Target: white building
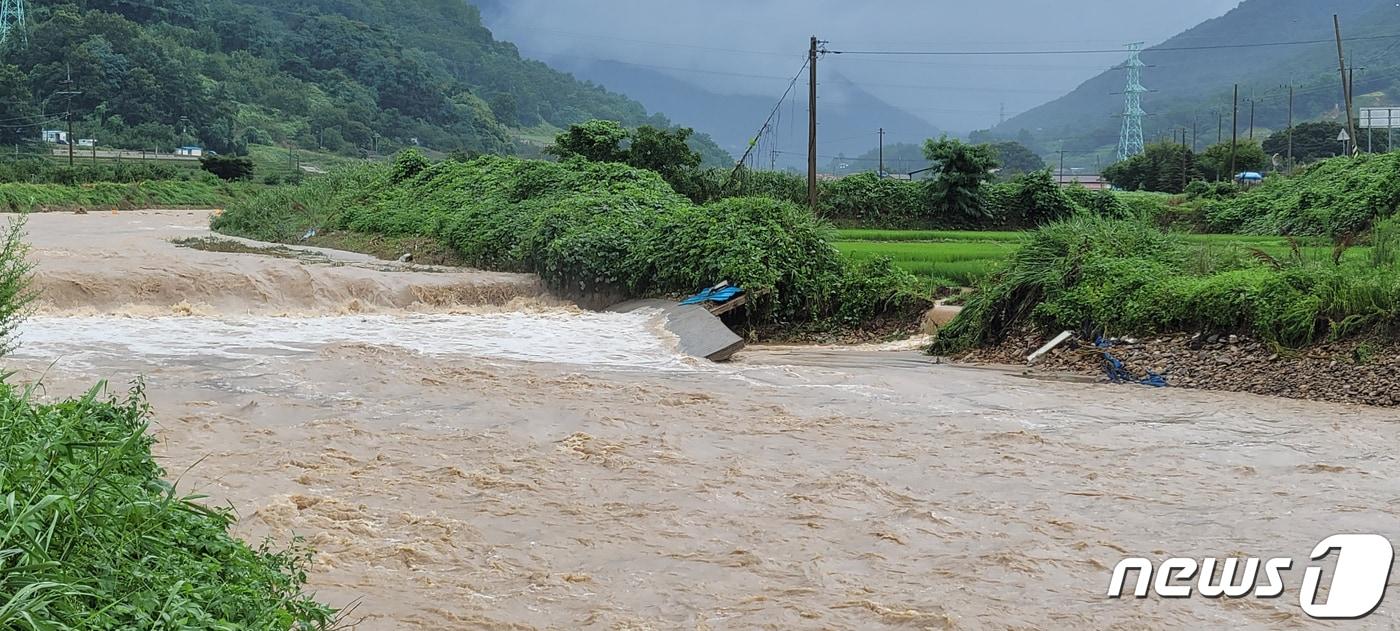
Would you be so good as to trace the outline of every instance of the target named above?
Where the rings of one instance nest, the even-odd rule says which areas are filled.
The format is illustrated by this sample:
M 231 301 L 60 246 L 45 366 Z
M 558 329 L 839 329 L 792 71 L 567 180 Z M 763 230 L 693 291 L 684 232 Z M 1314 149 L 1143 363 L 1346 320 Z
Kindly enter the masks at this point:
M 193 146 L 186 146 L 175 149 L 175 155 L 179 156 L 200 157 L 204 155 L 204 151 L 201 147 Z
M 67 132 L 59 130 L 42 130 L 42 138 L 43 142 L 53 144 L 68 144 L 68 136 Z

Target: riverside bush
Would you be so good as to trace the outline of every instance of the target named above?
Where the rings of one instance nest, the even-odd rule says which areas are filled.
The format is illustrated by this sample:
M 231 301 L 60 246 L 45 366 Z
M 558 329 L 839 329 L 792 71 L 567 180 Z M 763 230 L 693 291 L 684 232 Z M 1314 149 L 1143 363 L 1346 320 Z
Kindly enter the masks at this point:
M 764 198 L 729 198 L 698 207 L 654 173 L 620 164 L 570 160 L 559 163 L 484 156 L 466 162 L 446 161 L 417 170 L 378 165 L 355 166 L 291 189 L 270 191 L 230 207 L 213 225 L 218 231 L 265 240 L 290 241 L 312 228 L 350 231 L 374 235 L 434 237 L 472 263 L 489 269 L 536 272 L 553 288 L 573 293 L 614 292 L 635 296 L 687 293 L 722 280 L 734 282 L 750 292 L 749 318 L 759 322 L 852 319 L 910 301 L 914 277 L 887 265 L 854 265 L 830 244 L 831 227 L 792 203 Z M 417 164 L 417 159 L 401 157 L 395 164 Z
M 1279 235 L 1321 235 L 1337 238 L 1364 233 L 1375 221 L 1392 216 L 1400 206 L 1400 152 L 1325 159 L 1292 177 L 1269 177 L 1261 186 L 1236 196 L 1207 203 L 1203 211 L 1211 231 Z
M 1400 313 L 1400 268 L 1374 265 L 1367 258 L 1311 260 L 1303 256 L 1281 262 L 1265 255 L 1227 259 L 1203 273 L 1195 271 L 1193 250 L 1182 237 L 1166 234 L 1142 219 L 1117 220 L 1081 215 L 1037 229 L 1003 269 L 989 277 L 967 302 L 964 312 L 941 332 L 933 350 L 944 353 L 995 343 L 1006 335 L 1028 328 L 1047 334 L 1070 329 L 1089 337 L 1100 334 L 1123 335 L 1202 331 L 1247 333 L 1280 345 L 1296 347 L 1367 332 L 1395 333 Z

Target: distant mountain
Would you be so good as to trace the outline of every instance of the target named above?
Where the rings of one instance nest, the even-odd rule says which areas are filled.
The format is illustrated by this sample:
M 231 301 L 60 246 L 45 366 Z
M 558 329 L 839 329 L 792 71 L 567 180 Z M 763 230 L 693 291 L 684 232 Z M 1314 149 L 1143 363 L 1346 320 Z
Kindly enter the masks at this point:
M 777 103 L 780 93 L 760 95 L 730 95 L 713 92 L 655 69 L 614 61 L 594 61 L 574 59 L 552 59 L 550 65 L 642 103 L 648 110 L 665 112 L 674 124 L 691 127 L 708 134 L 723 148 L 738 158 Z M 907 143 L 922 144 L 923 140 L 940 135 L 939 130 L 922 119 L 875 97 L 844 77 L 833 74 L 822 78 L 823 92 L 830 96 L 819 99 L 820 111 L 819 152 L 824 167 L 840 155 L 858 156 L 878 142 L 878 128 L 886 128 L 886 144 Z M 764 141 L 760 164 L 776 163 L 779 168 L 804 165 L 806 158 L 807 97 L 804 82 L 779 112 L 780 118 L 772 136 Z M 771 153 L 772 148 L 781 151 L 776 155 Z
M 595 117 L 617 120 L 629 125 L 669 126 L 669 121 L 632 100 L 521 56 L 513 43 L 497 40 L 483 24 L 478 9 L 461 0 L 217 0 L 68 0 L 31 4 L 27 47 L 9 46 L 0 52 L 0 145 L 38 138 L 38 129 L 59 124 L 70 111 L 76 133 L 114 147 L 151 149 L 198 143 L 221 152 L 239 152 L 252 143 L 319 148 L 352 155 L 418 145 L 440 150 L 512 151 L 520 129 L 537 134 Z M 698 139 L 707 156 L 722 153 Z
M 1332 14 L 1340 14 L 1348 63 L 1355 67 L 1357 104 L 1396 103 L 1400 92 L 1400 7 L 1392 0 L 1247 0 L 1225 15 L 1212 19 L 1143 52 L 1144 86 L 1153 91 L 1143 97 L 1149 117 L 1144 126 L 1147 138 L 1166 137 L 1175 127 L 1196 128 L 1201 146 L 1216 142 L 1218 127 L 1222 137 L 1230 137 L 1232 85 L 1240 84 L 1240 130 L 1247 135 L 1252 98 L 1256 128 L 1279 129 L 1287 126 L 1289 83 L 1295 86 L 1295 121 L 1342 117 L 1342 96 L 1334 36 Z M 1000 137 L 1015 137 L 1020 130 L 1029 130 L 1043 144 L 1063 140 L 1068 151 L 1089 151 L 1118 141 L 1126 71 L 1114 68 L 1086 82 L 1071 93 L 1006 121 L 994 130 Z

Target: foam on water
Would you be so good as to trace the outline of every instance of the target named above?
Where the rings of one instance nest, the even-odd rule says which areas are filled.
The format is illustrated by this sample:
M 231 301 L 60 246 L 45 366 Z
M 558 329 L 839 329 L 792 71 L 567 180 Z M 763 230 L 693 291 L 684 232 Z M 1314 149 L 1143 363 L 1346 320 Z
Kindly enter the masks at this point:
M 89 363 L 102 357 L 149 358 L 221 357 L 226 358 L 289 357 L 312 354 L 326 344 L 357 343 L 396 347 L 429 355 L 457 355 L 519 361 L 560 363 L 612 368 L 683 370 L 692 367 L 660 330 L 653 313 L 504 313 L 436 315 L 365 315 L 357 316 L 216 318 L 196 317 L 115 318 L 107 317 L 36 317 L 23 324 L 15 357 Z

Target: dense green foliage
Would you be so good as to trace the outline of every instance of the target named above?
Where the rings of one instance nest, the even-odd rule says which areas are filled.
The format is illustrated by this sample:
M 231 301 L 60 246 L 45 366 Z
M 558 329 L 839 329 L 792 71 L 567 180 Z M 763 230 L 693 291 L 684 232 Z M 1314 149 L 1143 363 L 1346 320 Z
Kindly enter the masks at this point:
M 841 225 L 893 229 L 921 228 L 928 229 L 1009 229 L 1031 227 L 1080 209 L 1111 217 L 1158 213 L 1161 204 L 1138 204 L 1139 196 L 1106 191 L 1092 191 L 1077 185 L 1060 187 L 1047 169 L 1007 180 L 981 184 L 978 188 L 981 205 L 975 215 L 968 215 L 959 210 L 945 206 L 937 196 L 937 180 L 901 180 L 877 177 L 874 173 L 863 173 L 820 183 L 819 213 Z M 795 174 L 772 172 L 743 172 L 733 190 L 715 188 L 723 195 L 765 196 L 806 205 L 806 180 Z
M 1281 345 L 1294 346 L 1371 331 L 1393 331 L 1400 319 L 1400 268 L 1374 265 L 1369 257 L 1311 257 L 1298 250 L 1286 256 L 1192 247 L 1182 237 L 1165 234 L 1145 221 L 1105 219 L 1082 215 L 1037 229 L 1003 269 L 990 277 L 967 303 L 965 311 L 939 334 L 936 352 L 953 352 L 998 341 L 1008 334 L 1027 328 L 1045 333 L 1072 330 L 1091 337 L 1097 334 L 1123 335 L 1186 331 L 1245 332 Z
M 630 131 L 613 121 L 593 120 L 572 126 L 557 136 L 553 144 L 545 149 L 545 153 L 562 159 L 579 158 L 589 161 L 623 163 L 657 173 L 677 191 L 697 202 L 703 202 L 716 197 L 700 168 L 705 158 L 689 145 L 694 133 L 690 128 L 667 130 L 645 125 Z M 707 176 L 712 180 L 724 171 L 716 170 Z
M 65 0 L 52 3 L 31 3 L 29 47 L 7 53 L 0 63 L 0 103 L 6 103 L 0 143 L 37 138 L 41 128 L 62 122 L 64 112 L 73 112 L 77 136 L 96 138 L 105 146 L 148 149 L 197 144 L 228 154 L 242 153 L 251 143 L 323 148 L 350 155 L 418 144 L 441 150 L 508 151 L 513 143 L 509 128 L 563 127 L 595 117 L 666 128 L 670 123 L 633 101 L 521 57 L 513 45 L 495 40 L 471 3 L 434 0 L 407 0 L 390 4 L 368 0 L 309 0 L 292 5 L 276 0 Z
M 254 170 L 254 163 L 250 158 L 238 156 L 210 155 L 201 158 L 200 163 L 202 168 L 206 171 L 225 181 L 245 181 L 252 178 Z
M 1242 140 L 1235 144 L 1235 150 L 1232 159 L 1230 142 L 1217 144 L 1206 149 L 1198 158 L 1201 176 L 1207 180 L 1231 182 L 1240 172 L 1264 172 L 1270 164 L 1270 157 L 1256 142 Z
M 24 219 L 12 219 L 0 237 L 0 356 L 7 354 L 14 349 L 16 329 L 28 314 L 30 305 L 37 296 L 31 285 L 33 265 L 28 258 L 28 247 L 24 240 Z
M 1214 230 L 1252 234 L 1324 235 L 1340 239 L 1361 234 L 1370 228 L 1374 221 L 1392 216 L 1400 206 L 1400 152 L 1336 158 L 1320 162 L 1291 177 L 1270 177 L 1259 187 L 1231 198 L 1208 203 L 1204 211 L 1209 227 Z
M 1031 173 L 1045 169 L 1047 165 L 1042 158 L 1020 143 L 1015 141 L 1002 141 L 991 145 L 1000 168 L 996 175 L 1000 180 Z
M 1292 129 L 1292 147 L 1295 164 L 1306 164 L 1319 160 L 1338 156 L 1342 154 L 1342 145 L 1337 139 L 1344 126 L 1342 123 L 1332 121 L 1303 122 Z M 1262 144 L 1263 151 L 1271 155 L 1286 156 L 1289 149 L 1290 130 L 1284 129 L 1269 136 Z
M 198 170 L 156 161 L 129 161 L 92 164 L 86 161 L 80 161 L 70 168 L 66 163 L 42 157 L 0 160 L 0 183 L 61 184 L 75 185 L 102 182 L 134 183 L 153 180 L 199 179 Z
M 937 140 L 928 140 L 924 146 L 925 157 L 935 164 L 934 171 L 935 177 L 929 191 L 934 204 L 950 213 L 967 217 L 982 218 L 990 216 L 983 201 L 981 186 L 998 166 L 996 152 L 991 146 L 970 144 L 945 136 Z
M 1162 142 L 1148 145 L 1144 153 L 1103 168 L 1103 177 L 1115 187 L 1126 191 L 1151 191 L 1177 194 L 1182 193 L 1188 184 L 1200 177 L 1196 155 L 1187 147 L 1179 144 Z
M 9 212 L 80 209 L 190 208 L 221 208 L 257 189 L 256 185 L 227 184 L 200 180 L 168 180 L 125 184 L 106 182 L 81 185 L 8 183 L 0 185 L 0 211 Z
M 570 292 L 632 295 L 683 294 L 727 279 L 750 291 L 749 316 L 754 322 L 835 320 L 852 325 L 905 301 L 912 278 L 881 259 L 853 266 L 828 240 L 830 228 L 794 204 L 762 198 L 731 198 L 699 206 L 673 191 L 656 173 L 621 164 L 573 160 L 557 163 L 485 156 L 468 162 L 448 161 L 428 166 L 410 153 L 400 157 L 395 166 L 365 165 L 340 171 L 293 189 L 275 189 L 233 206 L 213 223 L 220 232 L 273 241 L 293 241 L 309 228 L 391 236 L 426 236 L 444 242 L 471 263 L 493 269 L 537 272 L 551 287 Z
M 1263 172 L 1270 162 L 1270 158 L 1258 144 L 1251 141 L 1242 141 L 1237 144 L 1233 161 L 1235 170 L 1231 172 L 1231 147 L 1229 143 L 1213 145 L 1198 155 L 1185 146 L 1173 143 L 1156 143 L 1148 145 L 1144 153 L 1113 164 L 1103 169 L 1103 177 L 1116 188 L 1128 191 L 1145 191 L 1178 194 L 1184 193 L 1193 181 L 1203 180 L 1233 182 L 1235 174 L 1246 171 Z
M 0 496 L 6 500 L 0 505 L 0 628 L 34 630 L 215 629 L 324 629 L 334 625 L 334 612 L 301 594 L 307 556 L 299 551 L 254 550 L 226 533 L 233 516 L 228 511 L 208 508 L 178 495 L 151 454 L 147 410 L 137 390 L 129 400 L 102 399 L 97 388 L 80 399 L 45 405 L 31 402 L 32 394 L 0 383 Z

